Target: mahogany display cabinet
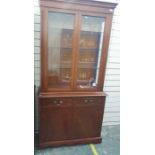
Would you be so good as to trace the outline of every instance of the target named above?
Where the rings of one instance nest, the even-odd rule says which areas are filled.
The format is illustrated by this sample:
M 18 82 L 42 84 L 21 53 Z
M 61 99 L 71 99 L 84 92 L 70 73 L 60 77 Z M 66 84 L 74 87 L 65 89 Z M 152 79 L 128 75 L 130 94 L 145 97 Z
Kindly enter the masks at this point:
M 117 4 L 115 3 L 100 2 L 89 0 L 40 0 L 41 14 L 41 88 L 39 94 L 39 136 L 39 147 L 41 148 L 53 146 L 68 145 L 90 143 L 101 143 L 101 130 L 104 112 L 105 102 L 106 95 L 103 90 L 106 64 L 112 21 L 113 12 Z

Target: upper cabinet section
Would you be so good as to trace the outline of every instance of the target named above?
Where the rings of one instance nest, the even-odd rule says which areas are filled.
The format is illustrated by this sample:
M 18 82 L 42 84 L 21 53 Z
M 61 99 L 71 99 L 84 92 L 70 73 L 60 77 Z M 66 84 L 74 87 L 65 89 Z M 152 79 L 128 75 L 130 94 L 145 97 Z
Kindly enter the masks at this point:
M 102 91 L 103 87 L 105 70 L 110 35 L 112 16 L 113 9 L 116 4 L 110 3 L 106 3 L 90 1 L 72 0 L 46 0 L 44 1 L 40 1 L 41 7 L 41 91 L 44 92 L 77 91 Z

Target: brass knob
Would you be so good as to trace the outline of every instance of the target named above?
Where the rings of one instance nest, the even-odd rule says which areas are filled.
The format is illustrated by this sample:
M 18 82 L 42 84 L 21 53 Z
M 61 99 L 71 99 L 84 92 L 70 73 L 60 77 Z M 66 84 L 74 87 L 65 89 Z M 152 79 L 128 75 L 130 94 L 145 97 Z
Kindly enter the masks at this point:
M 89 101 L 86 99 L 83 101 L 86 103 Z
M 55 101 L 53 101 L 54 104 L 58 104 L 57 103 L 56 99 Z
M 90 99 L 92 100 L 88 100 L 92 103 L 94 100 Z
M 58 102 L 61 104 L 64 102 L 61 100 Z

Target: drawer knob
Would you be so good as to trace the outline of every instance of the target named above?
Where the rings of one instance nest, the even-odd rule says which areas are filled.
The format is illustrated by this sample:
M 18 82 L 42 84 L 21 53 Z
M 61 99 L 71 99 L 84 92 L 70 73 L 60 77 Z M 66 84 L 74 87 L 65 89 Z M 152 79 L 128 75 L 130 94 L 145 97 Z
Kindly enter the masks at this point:
M 64 102 L 61 100 L 58 102 L 61 104 Z
M 57 101 L 53 101 L 54 104 L 57 104 Z
M 86 103 L 89 101 L 86 99 L 83 101 Z
M 91 100 L 88 101 L 91 102 L 91 103 L 95 101 L 91 99 Z

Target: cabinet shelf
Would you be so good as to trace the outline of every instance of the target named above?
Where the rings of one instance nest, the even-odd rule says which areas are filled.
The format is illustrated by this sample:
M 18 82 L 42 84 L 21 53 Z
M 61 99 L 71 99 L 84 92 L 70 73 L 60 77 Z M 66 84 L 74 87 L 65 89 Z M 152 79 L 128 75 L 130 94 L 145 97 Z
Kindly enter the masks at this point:
M 81 69 L 96 69 L 94 70 L 100 69 L 98 67 L 94 66 L 82 66 L 78 65 L 78 68 Z
M 89 82 L 88 78 L 87 80 L 79 80 L 78 78 L 77 83 L 89 83 Z
M 52 46 L 48 47 L 49 49 L 53 48 L 64 49 L 72 49 L 72 47 L 62 46 Z
M 71 64 L 73 62 L 69 61 L 62 61 L 59 63 L 64 64 Z
M 82 32 L 90 34 L 92 33 L 100 35 L 100 34 L 104 32 L 99 31 L 95 31 L 85 30 L 81 30 L 81 34 Z
M 61 27 L 60 28 L 58 27 L 52 27 L 53 30 L 57 30 L 68 31 L 73 31 L 73 29 L 69 28 L 65 28 L 65 29 Z
M 86 48 L 87 47 L 83 48 L 85 47 L 80 47 L 80 52 L 86 51 L 89 52 L 87 51 L 91 52 L 95 52 L 100 50 L 102 49 L 96 48 L 88 48 L 90 47 Z
M 73 32 L 75 30 L 67 28 L 63 29 L 65 28 L 62 29 L 62 27 L 58 28 L 59 27 L 52 27 L 53 30 L 59 30 L 69 32 Z M 95 33 L 93 34 L 97 33 L 96 34 L 104 33 L 100 31 L 94 31 L 90 30 L 92 31 L 88 30 L 81 30 L 81 34 L 82 32 L 86 33 L 90 34 L 91 33 Z
M 79 64 L 95 64 L 97 62 L 89 62 L 83 61 L 79 61 Z
M 65 65 L 67 66 L 55 66 L 55 69 L 71 69 L 72 67 L 73 66 L 69 66 Z

